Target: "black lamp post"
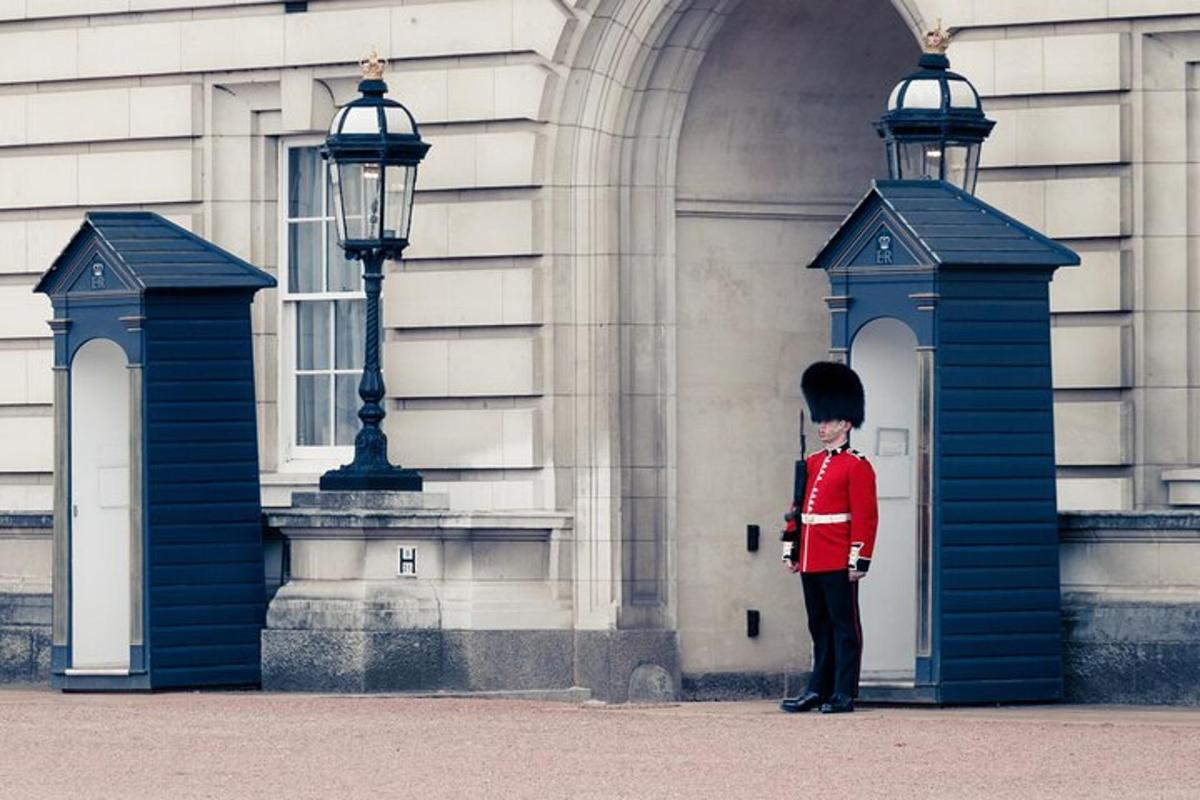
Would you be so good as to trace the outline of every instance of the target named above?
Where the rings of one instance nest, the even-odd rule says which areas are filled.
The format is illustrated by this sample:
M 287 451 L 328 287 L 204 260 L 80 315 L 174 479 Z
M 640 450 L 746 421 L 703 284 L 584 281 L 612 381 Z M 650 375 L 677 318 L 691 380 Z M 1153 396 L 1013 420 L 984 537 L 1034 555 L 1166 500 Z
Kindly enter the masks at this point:
M 374 490 L 419 491 L 423 488 L 420 473 L 389 463 L 386 437 L 380 426 L 386 414 L 382 404 L 385 388 L 380 362 L 380 295 L 385 259 L 399 259 L 408 243 L 417 169 L 430 145 L 421 140 L 416 120 L 404 106 L 385 97 L 388 88 L 382 79 L 385 64 L 374 54 L 362 64 L 363 78 L 358 87 L 362 96 L 345 105 L 334 117 L 321 156 L 329 161 L 329 174 L 334 202 L 338 242 L 349 258 L 362 260 L 366 305 L 365 360 L 358 393 L 364 403 L 357 414 L 363 424 L 355 439 L 354 462 L 325 473 L 320 480 L 321 490 Z
M 879 135 L 886 140 L 889 174 L 892 179 L 923 179 L 944 180 L 969 193 L 974 194 L 981 146 L 996 122 L 986 118 L 977 92 L 966 78 L 949 70 L 949 61 L 945 55 L 950 38 L 940 28 L 925 35 L 925 52 L 919 60 L 919 69 L 906 77 L 894 88 L 889 98 L 887 111 L 875 124 Z

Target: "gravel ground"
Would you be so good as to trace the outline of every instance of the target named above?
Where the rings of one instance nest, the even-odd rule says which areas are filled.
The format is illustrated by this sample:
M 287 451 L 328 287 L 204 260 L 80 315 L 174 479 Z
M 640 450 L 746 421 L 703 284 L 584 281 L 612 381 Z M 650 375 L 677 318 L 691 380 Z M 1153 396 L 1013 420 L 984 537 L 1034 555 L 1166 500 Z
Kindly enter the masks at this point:
M 148 695 L 65 695 L 44 691 L 0 690 L 0 798 L 47 800 L 54 798 L 361 798 L 775 798 L 807 796 L 861 798 L 1200 798 L 1200 711 L 1070 706 L 943 710 L 878 708 L 843 716 L 785 715 L 766 702 L 684 704 L 654 707 L 582 705 L 507 700 L 240 693 L 179 693 Z

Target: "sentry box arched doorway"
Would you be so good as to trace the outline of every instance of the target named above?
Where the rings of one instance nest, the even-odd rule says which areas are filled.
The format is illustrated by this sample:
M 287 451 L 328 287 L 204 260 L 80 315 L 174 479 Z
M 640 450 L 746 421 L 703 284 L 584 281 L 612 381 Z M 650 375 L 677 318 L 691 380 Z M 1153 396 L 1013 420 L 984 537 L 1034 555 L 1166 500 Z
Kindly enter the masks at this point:
M 69 690 L 118 690 L 259 683 L 264 590 L 253 369 L 249 308 L 254 292 L 274 285 L 274 278 L 153 213 L 91 213 L 35 289 L 51 297 L 55 340 L 55 480 L 52 685 Z
M 877 468 L 881 517 L 876 557 L 861 592 L 864 623 L 863 698 L 944 703 L 1057 700 L 1062 698 L 1061 631 L 1048 286 L 1056 267 L 1079 264 L 1078 255 L 943 180 L 878 181 L 809 266 L 827 270 L 831 286 L 832 350 L 859 371 L 867 394 L 866 423 L 852 440 Z

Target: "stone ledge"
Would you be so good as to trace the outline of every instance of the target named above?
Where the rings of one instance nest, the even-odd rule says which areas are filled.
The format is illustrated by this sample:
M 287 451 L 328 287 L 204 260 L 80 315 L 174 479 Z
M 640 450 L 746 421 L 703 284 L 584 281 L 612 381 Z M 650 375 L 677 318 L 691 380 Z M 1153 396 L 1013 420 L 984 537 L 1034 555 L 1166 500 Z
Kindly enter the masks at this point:
M 1060 540 L 1066 542 L 1151 542 L 1200 543 L 1200 511 L 1151 510 L 1147 511 L 1073 512 L 1059 512 L 1058 519 Z
M 310 509 L 331 512 L 352 513 L 359 511 L 414 511 L 418 510 L 443 512 L 449 509 L 448 494 L 411 491 L 324 491 L 293 492 L 292 505 L 293 510 Z
M 561 512 L 469 512 L 422 509 L 410 509 L 402 511 L 362 510 L 333 511 L 321 509 L 295 508 L 286 510 L 273 510 L 264 515 L 268 527 L 284 530 L 289 538 L 338 538 L 361 539 L 392 538 L 462 538 L 499 537 L 510 538 L 521 535 L 542 540 L 554 533 L 569 531 L 573 528 L 573 515 Z

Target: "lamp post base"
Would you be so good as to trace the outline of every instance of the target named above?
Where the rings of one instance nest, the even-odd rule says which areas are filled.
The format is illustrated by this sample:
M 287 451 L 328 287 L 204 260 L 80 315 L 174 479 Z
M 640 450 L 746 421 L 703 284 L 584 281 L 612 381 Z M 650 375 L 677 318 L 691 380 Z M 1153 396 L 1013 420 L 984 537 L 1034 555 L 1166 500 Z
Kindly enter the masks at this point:
M 369 469 L 357 468 L 353 463 L 327 472 L 321 476 L 319 484 L 321 491 L 351 491 L 374 490 L 417 492 L 423 491 L 423 478 L 416 470 L 388 466 L 381 468 L 377 466 Z

